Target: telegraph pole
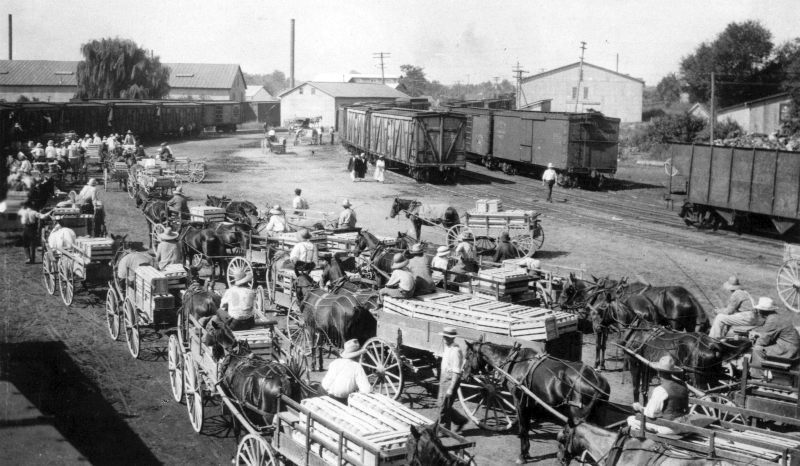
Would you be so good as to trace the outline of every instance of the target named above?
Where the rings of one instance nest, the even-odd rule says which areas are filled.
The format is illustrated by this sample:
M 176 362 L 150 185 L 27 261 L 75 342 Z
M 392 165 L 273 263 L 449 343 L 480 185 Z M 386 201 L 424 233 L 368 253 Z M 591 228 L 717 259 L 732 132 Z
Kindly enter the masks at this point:
M 714 145 L 714 138 L 715 116 L 715 74 L 713 71 L 711 74 L 711 91 L 710 114 L 710 145 Z
M 290 88 L 294 88 L 295 84 L 295 20 L 291 18 L 290 46 Z
M 377 53 L 373 53 L 373 58 L 379 58 L 380 60 L 380 64 L 382 79 L 382 83 L 385 84 L 385 77 L 384 70 L 385 66 L 384 62 L 384 58 L 390 58 L 390 53 L 383 52 L 379 52 Z
M 581 85 L 583 77 L 584 54 L 586 47 L 586 42 L 581 42 L 581 50 L 582 50 L 580 58 L 579 77 L 575 101 L 575 111 L 577 114 L 578 108 L 578 104 L 580 97 Z
M 517 64 L 512 70 L 516 75 L 517 85 L 517 108 L 521 107 L 522 98 L 521 81 L 523 73 L 528 73 L 528 71 L 522 69 L 518 61 Z

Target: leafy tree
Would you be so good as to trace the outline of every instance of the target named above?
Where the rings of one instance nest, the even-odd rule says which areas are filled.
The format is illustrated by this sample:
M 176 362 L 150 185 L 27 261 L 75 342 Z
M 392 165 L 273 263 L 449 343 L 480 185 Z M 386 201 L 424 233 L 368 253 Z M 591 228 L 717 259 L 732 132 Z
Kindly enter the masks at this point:
M 681 83 L 675 73 L 670 73 L 659 82 L 656 88 L 656 92 L 663 103 L 667 105 L 680 100 L 681 88 Z
M 359 74 L 363 74 L 358 71 L 354 70 L 350 70 L 349 74 L 357 75 Z
M 77 73 L 78 89 L 77 97 L 106 99 L 119 98 L 144 99 L 160 99 L 166 97 L 170 90 L 169 82 L 170 68 L 161 65 L 159 56 L 151 57 L 147 50 L 139 47 L 134 41 L 127 39 L 110 38 L 99 40 L 94 40 L 81 46 L 81 50 L 84 60 L 78 63 Z
M 289 81 L 281 70 L 276 70 L 269 74 L 254 74 L 244 73 L 246 83 L 249 85 L 260 85 L 265 87 L 272 95 L 276 95 L 289 87 Z
M 683 58 L 681 62 L 681 73 L 687 84 L 686 88 L 692 100 L 698 102 L 708 102 L 710 98 L 710 72 L 716 72 L 719 80 L 724 83 L 714 91 L 718 106 L 725 107 L 775 93 L 776 88 L 762 84 L 773 82 L 775 70 L 770 61 L 773 49 L 772 34 L 757 21 L 746 21 L 741 23 L 731 23 L 717 37 L 712 43 L 704 42 L 697 47 L 694 53 Z
M 409 91 L 412 97 L 417 97 L 424 94 L 430 84 L 424 72 L 424 68 L 415 66 L 408 64 L 406 64 L 399 67 L 403 75 L 400 79 L 400 83 L 404 85 Z
M 800 38 L 796 38 L 781 45 L 776 51 L 776 56 L 774 61 L 781 70 L 781 88 L 785 91 L 789 93 L 792 99 L 792 106 L 791 113 L 792 121 L 787 125 L 790 132 L 795 133 L 800 130 Z

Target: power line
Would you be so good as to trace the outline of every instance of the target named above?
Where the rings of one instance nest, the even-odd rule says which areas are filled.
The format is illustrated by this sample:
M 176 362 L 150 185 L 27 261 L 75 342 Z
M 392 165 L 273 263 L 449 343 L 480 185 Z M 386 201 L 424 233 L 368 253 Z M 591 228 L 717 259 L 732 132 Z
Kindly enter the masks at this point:
M 385 66 L 384 62 L 384 58 L 390 58 L 390 53 L 383 52 L 379 52 L 377 53 L 373 53 L 373 58 L 379 58 L 380 60 L 380 64 L 382 79 L 382 83 L 385 84 L 385 77 L 384 70 Z

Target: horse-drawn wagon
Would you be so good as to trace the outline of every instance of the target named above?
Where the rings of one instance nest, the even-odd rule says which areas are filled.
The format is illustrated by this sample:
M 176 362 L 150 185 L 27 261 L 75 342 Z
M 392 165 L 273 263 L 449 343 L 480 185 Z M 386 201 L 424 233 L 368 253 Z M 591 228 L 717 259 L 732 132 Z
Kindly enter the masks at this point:
M 128 165 L 124 162 L 108 160 L 104 175 L 104 189 L 108 190 L 108 183 L 117 182 L 120 190 L 127 191 L 132 199 L 135 193 L 134 188 L 130 185 L 134 180 L 130 178 L 130 173 Z
M 171 161 L 164 162 L 164 174 L 167 176 L 172 176 L 178 178 L 181 182 L 200 183 L 205 179 L 207 172 L 207 167 L 204 161 L 194 162 L 190 159 L 185 157 L 177 158 Z
M 146 195 L 151 196 L 164 197 L 170 195 L 173 189 L 181 184 L 179 178 L 173 174 L 169 174 L 165 175 L 162 168 L 157 167 L 136 171 L 136 178 L 135 189 L 143 191 Z
M 783 263 L 778 272 L 776 280 L 777 284 L 777 289 L 779 296 L 785 305 L 794 312 L 800 312 L 800 246 L 792 244 L 784 243 L 784 252 Z
M 502 233 L 508 233 L 511 242 L 514 246 L 518 257 L 530 257 L 542 246 L 545 237 L 540 218 L 540 213 L 534 211 L 514 210 L 509 211 L 489 212 L 469 211 L 463 216 L 460 223 L 450 228 L 447 233 L 447 246 L 455 246 L 464 234 L 469 233 L 475 240 L 475 245 L 479 253 L 491 251 L 495 249 Z

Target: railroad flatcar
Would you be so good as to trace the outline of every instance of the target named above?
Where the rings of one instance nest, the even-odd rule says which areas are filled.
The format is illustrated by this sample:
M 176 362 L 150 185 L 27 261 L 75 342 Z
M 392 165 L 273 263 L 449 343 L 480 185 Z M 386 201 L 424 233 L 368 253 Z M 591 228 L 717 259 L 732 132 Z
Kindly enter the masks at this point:
M 410 176 L 419 181 L 433 181 L 456 182 L 460 170 L 466 166 L 465 139 L 466 118 L 462 115 L 446 112 L 436 112 L 364 106 L 343 106 L 339 112 L 339 131 L 342 143 L 351 153 L 365 153 L 372 159 L 381 156 L 385 157 L 387 167 L 398 166 L 405 168 Z
M 558 185 L 571 187 L 591 185 L 601 187 L 606 179 L 613 177 L 617 170 L 619 119 L 606 117 L 599 113 L 564 113 L 468 108 L 451 108 L 447 111 L 465 115 L 467 119 L 466 148 L 468 157 L 483 164 L 491 169 L 501 169 L 509 175 L 524 172 L 538 175 L 546 169 L 548 163 L 552 163 L 558 174 Z
M 800 222 L 800 154 L 788 151 L 703 145 L 671 144 L 669 170 L 673 179 L 681 176 L 685 177 L 686 196 L 680 215 L 687 224 L 716 229 L 725 226 L 733 226 L 737 231 L 772 224 L 779 234 L 799 233 L 796 227 Z M 675 185 L 680 184 L 672 181 L 669 196 L 675 192 Z

